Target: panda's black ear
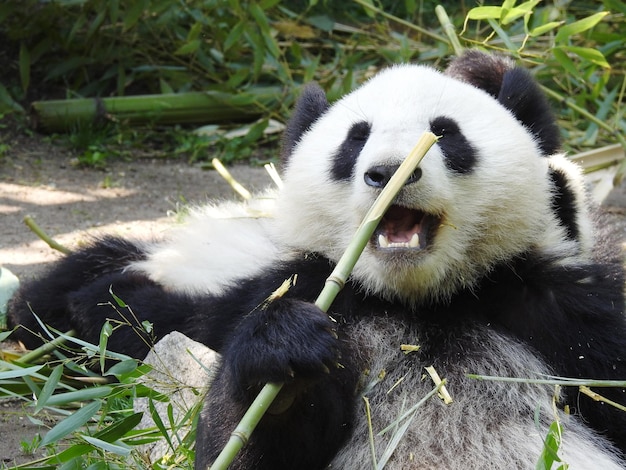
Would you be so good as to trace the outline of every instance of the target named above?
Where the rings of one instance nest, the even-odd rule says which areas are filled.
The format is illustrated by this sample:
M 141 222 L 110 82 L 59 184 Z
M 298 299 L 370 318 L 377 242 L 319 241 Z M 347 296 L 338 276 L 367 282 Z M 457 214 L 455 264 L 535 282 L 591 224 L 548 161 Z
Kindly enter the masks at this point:
M 470 50 L 452 61 L 446 70 L 446 74 L 454 78 L 471 84 L 487 92 L 513 113 L 516 118 L 534 135 L 543 154 L 550 155 L 558 151 L 560 144 L 560 134 L 553 114 L 547 99 L 537 83 L 527 70 L 516 66 L 514 62 L 506 57 L 488 54 L 475 50 Z
M 319 85 L 315 83 L 309 83 L 304 89 L 297 101 L 294 110 L 283 134 L 281 158 L 284 164 L 288 160 L 294 148 L 302 136 L 311 126 L 328 108 L 329 104 L 325 93 Z

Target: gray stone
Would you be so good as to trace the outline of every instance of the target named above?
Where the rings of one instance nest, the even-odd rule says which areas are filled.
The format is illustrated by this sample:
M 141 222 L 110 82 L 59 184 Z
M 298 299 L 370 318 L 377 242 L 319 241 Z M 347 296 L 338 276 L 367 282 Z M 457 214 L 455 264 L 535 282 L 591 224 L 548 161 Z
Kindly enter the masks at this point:
M 177 429 L 176 434 L 182 439 L 189 431 L 189 423 L 180 424 L 181 420 L 188 411 L 199 404 L 203 399 L 210 383 L 211 378 L 219 359 L 219 355 L 205 346 L 192 340 L 178 332 L 172 332 L 159 341 L 143 362 L 152 366 L 153 370 L 148 374 L 142 377 L 141 381 L 147 386 L 166 395 L 171 399 L 167 402 L 152 401 L 156 410 L 165 427 L 169 428 L 170 421 L 168 417 L 167 407 L 171 404 L 174 424 Z M 172 454 L 172 450 L 166 440 L 163 438 L 156 442 L 142 446 L 139 451 L 152 463 L 157 462 L 165 456 Z M 144 413 L 142 420 L 138 427 L 142 429 L 157 426 L 152 418 L 147 397 L 135 400 L 134 407 L 135 411 Z M 170 440 L 175 447 L 178 443 L 178 439 L 170 432 Z

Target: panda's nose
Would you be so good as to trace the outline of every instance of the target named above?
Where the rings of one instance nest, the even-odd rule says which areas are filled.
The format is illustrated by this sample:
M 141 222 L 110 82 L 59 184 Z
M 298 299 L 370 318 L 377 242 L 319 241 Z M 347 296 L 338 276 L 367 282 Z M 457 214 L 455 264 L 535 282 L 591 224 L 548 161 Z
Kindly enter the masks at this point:
M 365 184 L 375 188 L 384 188 L 395 172 L 399 167 L 399 165 L 378 165 L 370 168 L 364 175 Z M 421 178 L 422 172 L 420 168 L 417 168 L 408 179 L 405 184 L 407 185 L 416 182 Z

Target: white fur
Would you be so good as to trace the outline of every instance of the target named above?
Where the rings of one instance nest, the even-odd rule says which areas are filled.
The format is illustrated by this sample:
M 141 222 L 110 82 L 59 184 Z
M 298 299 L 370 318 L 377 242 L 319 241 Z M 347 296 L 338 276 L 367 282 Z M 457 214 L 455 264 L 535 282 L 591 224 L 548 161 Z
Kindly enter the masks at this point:
M 165 241 L 148 246 L 147 260 L 132 263 L 128 269 L 133 271 L 145 273 L 149 278 L 172 290 L 193 293 L 210 292 L 216 294 L 220 294 L 239 279 L 259 273 L 279 257 L 278 245 L 272 240 L 268 226 L 272 222 L 275 195 L 273 191 L 269 191 L 243 203 L 229 202 L 192 209 L 186 222 L 182 225 L 173 229 L 170 235 Z
M 277 204 L 278 235 L 284 242 L 302 250 L 317 251 L 337 261 L 378 193 L 364 183 L 363 174 L 374 165 L 398 163 L 406 157 L 424 131 L 429 130 L 431 119 L 441 116 L 453 118 L 478 152 L 479 158 L 475 170 L 469 175 L 454 175 L 447 169 L 441 152 L 435 144 L 420 165 L 423 173 L 420 181 L 404 188 L 398 198 L 404 205 L 442 215 L 444 220 L 434 244 L 429 250 L 403 264 L 396 259 L 367 246 L 352 275 L 368 289 L 376 294 L 413 303 L 425 300 L 447 298 L 463 287 L 470 287 L 496 264 L 532 248 L 541 248 L 548 241 L 551 248 L 564 241 L 564 233 L 550 210 L 550 183 L 547 177 L 548 159 L 540 157 L 538 147 L 532 136 L 504 107 L 483 91 L 423 66 L 403 65 L 387 69 L 332 106 L 302 138 L 296 147 L 285 173 L 285 185 Z M 358 159 L 352 181 L 330 182 L 331 158 L 353 123 L 363 120 L 371 123 L 371 134 Z M 575 256 L 579 248 L 565 242 L 562 247 Z

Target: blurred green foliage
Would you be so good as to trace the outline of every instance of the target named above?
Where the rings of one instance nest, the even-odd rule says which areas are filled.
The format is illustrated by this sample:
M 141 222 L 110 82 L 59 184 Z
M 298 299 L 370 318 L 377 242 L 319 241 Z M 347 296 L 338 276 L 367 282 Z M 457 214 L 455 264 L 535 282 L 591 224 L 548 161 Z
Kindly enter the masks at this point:
M 442 66 L 453 50 L 434 11 L 438 3 L 425 0 L 357 0 L 338 2 L 327 0 L 85 0 L 4 0 L 0 6 L 0 58 L 5 66 L 0 73 L 0 112 L 20 111 L 32 100 L 39 99 L 150 94 L 204 90 L 238 91 L 261 85 L 279 85 L 290 91 L 276 109 L 268 109 L 267 118 L 285 119 L 300 84 L 313 80 L 320 82 L 332 100 L 345 93 L 379 68 L 394 62 L 419 61 Z M 626 3 L 622 0 L 566 0 L 517 2 L 506 0 L 468 9 L 464 2 L 442 1 L 463 47 L 481 47 L 510 54 L 529 66 L 544 85 L 553 91 L 566 139 L 575 149 L 616 141 L 626 128 L 622 103 L 626 81 Z

